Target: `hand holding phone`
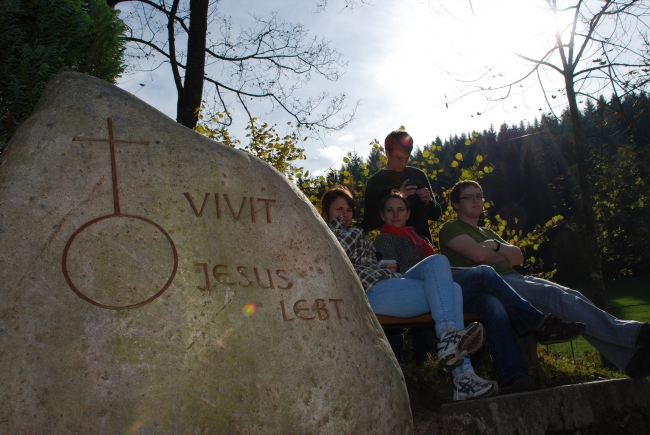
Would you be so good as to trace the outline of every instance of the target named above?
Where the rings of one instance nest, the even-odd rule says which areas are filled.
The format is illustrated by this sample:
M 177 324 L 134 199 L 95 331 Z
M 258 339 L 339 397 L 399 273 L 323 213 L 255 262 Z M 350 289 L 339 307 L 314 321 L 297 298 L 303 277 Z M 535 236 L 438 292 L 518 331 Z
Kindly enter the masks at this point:
M 410 196 L 416 193 L 417 189 L 417 185 L 409 185 L 407 184 L 411 181 L 407 178 L 402 184 L 399 190 L 402 194 L 406 197 Z

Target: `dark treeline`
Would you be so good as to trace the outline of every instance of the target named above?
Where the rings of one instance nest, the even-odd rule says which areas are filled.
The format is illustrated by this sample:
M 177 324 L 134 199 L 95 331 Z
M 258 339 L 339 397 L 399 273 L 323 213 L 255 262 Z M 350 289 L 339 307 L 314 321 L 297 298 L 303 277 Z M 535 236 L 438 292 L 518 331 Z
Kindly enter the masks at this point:
M 588 269 L 582 225 L 582 215 L 569 116 L 565 113 L 558 117 L 545 115 L 531 124 L 501 125 L 497 131 L 492 127 L 473 136 L 464 134 L 443 140 L 438 138 L 424 147 L 414 150 L 411 161 L 438 175 L 431 182 L 435 194 L 441 202 L 445 201 L 444 194 L 462 175 L 463 169 L 472 166 L 479 155 L 483 157 L 481 164 L 494 170 L 480 180 L 488 200 L 494 203 L 489 212 L 491 216 L 498 214 L 509 222 L 509 227 L 526 232 L 558 215 L 564 216 L 563 224 L 548 231 L 550 241 L 543 244 L 535 254 L 543 264 L 543 271 L 557 269 L 556 279 L 562 281 L 588 279 Z M 588 144 L 589 179 L 594 189 L 599 227 L 599 241 L 602 253 L 605 278 L 612 279 L 627 275 L 647 275 L 650 271 L 650 195 L 648 191 L 650 180 L 650 100 L 646 94 L 629 96 L 621 102 L 615 97 L 608 101 L 602 97 L 594 103 L 587 101 L 583 108 L 583 128 Z M 338 173 L 329 174 L 341 183 L 347 170 L 358 187 L 381 167 L 380 154 L 375 148 L 365 161 L 355 153 Z M 456 168 L 451 167 L 459 152 L 463 157 Z M 436 159 L 432 162 L 427 152 L 432 152 Z M 361 197 L 358 206 L 363 207 Z

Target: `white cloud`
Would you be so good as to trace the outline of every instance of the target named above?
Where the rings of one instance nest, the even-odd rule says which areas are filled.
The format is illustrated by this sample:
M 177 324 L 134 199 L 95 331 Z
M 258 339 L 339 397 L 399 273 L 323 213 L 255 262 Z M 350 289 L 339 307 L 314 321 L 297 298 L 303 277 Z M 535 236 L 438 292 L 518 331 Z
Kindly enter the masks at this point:
M 327 147 L 320 149 L 318 155 L 323 161 L 327 162 L 331 162 L 331 164 L 336 164 L 334 163 L 342 162 L 343 157 L 347 154 L 347 151 L 340 147 L 335 145 L 332 145 Z

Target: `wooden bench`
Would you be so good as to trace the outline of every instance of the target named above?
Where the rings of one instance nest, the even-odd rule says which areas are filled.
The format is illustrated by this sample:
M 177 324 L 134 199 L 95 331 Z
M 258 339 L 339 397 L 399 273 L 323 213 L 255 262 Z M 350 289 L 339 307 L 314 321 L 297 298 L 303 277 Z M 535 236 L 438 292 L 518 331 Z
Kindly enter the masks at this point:
M 431 326 L 434 322 L 430 314 L 428 313 L 423 315 L 409 318 L 403 318 L 384 315 L 376 315 L 379 322 L 384 328 L 401 328 L 408 327 Z M 464 313 L 464 320 L 467 322 L 471 322 L 482 321 L 481 317 L 472 313 Z

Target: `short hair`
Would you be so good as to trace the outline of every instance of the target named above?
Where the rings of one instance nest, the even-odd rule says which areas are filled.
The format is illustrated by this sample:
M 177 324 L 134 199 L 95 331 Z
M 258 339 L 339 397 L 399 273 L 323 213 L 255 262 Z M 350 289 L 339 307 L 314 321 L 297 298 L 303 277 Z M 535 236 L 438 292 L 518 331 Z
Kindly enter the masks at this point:
M 410 210 L 410 206 L 409 202 L 405 196 L 398 190 L 392 190 L 390 194 L 383 199 L 380 203 L 379 209 L 381 213 L 382 212 L 384 211 L 385 206 L 389 199 L 393 198 L 397 198 L 402 200 L 403 201 L 405 205 L 407 210 Z
M 384 150 L 387 155 L 395 149 L 399 148 L 406 152 L 409 156 L 413 149 L 413 139 L 406 131 L 400 130 L 395 130 L 388 134 L 385 140 L 384 145 Z
M 465 181 L 460 181 L 455 184 L 450 191 L 449 196 L 450 203 L 459 203 L 461 194 L 464 189 L 471 186 L 476 187 L 480 189 L 483 195 L 483 190 L 480 184 L 473 180 L 463 180 Z
M 321 216 L 329 223 L 329 209 L 336 199 L 340 198 L 344 198 L 352 210 L 353 212 L 353 218 L 355 214 L 355 210 L 354 199 L 351 193 L 347 187 L 341 185 L 337 185 L 328 189 L 323 195 L 321 199 Z

